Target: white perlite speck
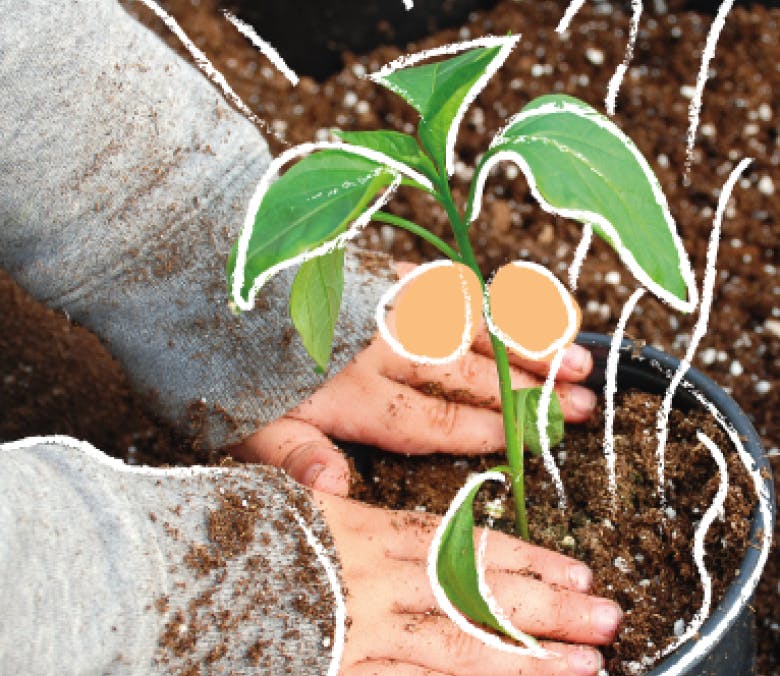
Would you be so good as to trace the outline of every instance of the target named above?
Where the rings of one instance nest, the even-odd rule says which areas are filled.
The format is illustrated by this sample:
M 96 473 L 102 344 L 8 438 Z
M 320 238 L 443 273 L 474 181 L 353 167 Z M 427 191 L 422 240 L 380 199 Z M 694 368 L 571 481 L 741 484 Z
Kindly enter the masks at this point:
M 685 623 L 683 619 L 677 619 L 674 624 L 673 631 L 675 636 L 680 637 L 684 633 L 685 629 Z
M 756 383 L 755 388 L 756 392 L 762 395 L 766 394 L 770 391 L 771 387 L 770 383 L 765 380 L 761 380 Z
M 758 181 L 757 187 L 760 192 L 765 195 L 770 195 L 774 194 L 774 185 L 772 179 L 768 176 L 764 176 Z
M 594 65 L 602 65 L 604 61 L 604 53 L 602 50 L 595 48 L 587 48 L 585 54 L 586 58 Z

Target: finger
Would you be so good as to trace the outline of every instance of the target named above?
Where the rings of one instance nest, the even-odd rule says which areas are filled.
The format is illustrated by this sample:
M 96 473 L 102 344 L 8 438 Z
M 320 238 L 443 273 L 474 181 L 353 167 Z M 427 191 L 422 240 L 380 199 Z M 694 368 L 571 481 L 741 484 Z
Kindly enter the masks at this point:
M 244 461 L 261 463 L 276 466 L 285 470 L 298 482 L 321 491 L 336 495 L 347 495 L 349 488 L 349 468 L 346 460 L 342 454 L 324 434 L 314 426 L 303 421 L 283 417 L 265 426 L 232 450 L 235 457 Z
M 386 659 L 384 660 L 364 660 L 342 671 L 342 676 L 451 676 L 452 672 L 445 672 L 434 670 L 424 666 Z
M 580 345 L 572 344 L 567 348 L 560 368 L 555 379 L 566 382 L 579 382 L 585 379 L 592 369 L 593 363 L 591 352 Z M 550 361 L 535 361 L 524 358 L 511 350 L 508 350 L 510 364 L 541 377 L 546 377 L 549 371 Z M 472 349 L 484 355 L 493 357 L 493 351 L 489 333 L 484 325 L 480 329 L 472 345 Z
M 308 400 L 287 415 L 311 423 L 331 436 L 344 440 L 374 445 L 388 450 L 413 454 L 435 453 L 480 454 L 502 450 L 505 446 L 502 420 L 499 413 L 429 396 L 379 375 L 368 378 L 357 371 L 345 371 L 340 374 L 339 387 L 326 392 L 318 391 Z M 360 415 L 346 414 L 355 411 L 357 401 L 360 406 Z
M 487 583 L 504 613 L 517 628 L 530 635 L 569 642 L 605 645 L 612 642 L 622 619 L 622 612 L 617 604 L 610 600 L 552 586 L 543 581 L 516 572 L 498 571 L 488 569 L 485 574 Z M 383 583 L 377 583 L 377 596 L 382 598 L 394 596 L 394 608 L 401 614 L 424 614 L 437 605 L 429 585 L 421 583 L 416 572 L 421 565 L 415 561 L 399 561 L 397 565 L 408 568 L 408 572 L 397 577 L 404 581 L 400 585 L 396 582 L 391 589 L 379 590 Z
M 486 570 L 529 575 L 536 577 L 545 583 L 578 592 L 588 592 L 592 586 L 593 576 L 591 570 L 583 563 L 548 549 L 530 544 L 519 539 L 489 529 L 486 550 Z M 432 515 L 417 513 L 399 513 L 397 517 L 404 533 L 404 538 L 393 538 L 386 548 L 387 556 L 397 560 L 424 562 L 427 558 L 429 549 L 438 520 Z M 475 532 L 475 546 L 477 546 L 483 530 L 478 528 Z
M 504 674 L 515 676 L 519 673 L 532 675 L 557 676 L 572 675 L 595 676 L 601 667 L 601 657 L 597 650 L 589 647 L 549 643 L 542 645 L 556 656 L 543 659 L 498 650 L 463 632 L 444 615 L 429 614 L 394 615 L 387 619 L 382 642 L 368 640 L 363 643 L 361 652 L 370 660 L 393 660 L 417 665 L 456 676 L 500 676 Z
M 500 410 L 499 382 L 495 362 L 489 357 L 471 351 L 449 365 L 427 365 L 415 364 L 399 357 L 387 357 L 382 360 L 382 372 L 387 378 L 421 388 L 428 388 L 430 392 L 442 391 L 451 397 L 456 396 L 463 404 L 477 406 L 489 406 L 495 410 Z M 589 388 L 558 381 L 554 387 L 560 401 L 565 421 L 570 422 L 582 422 L 590 417 L 596 404 L 596 396 Z M 535 376 L 523 370 L 513 367 L 510 372 L 513 389 L 541 386 L 541 381 Z

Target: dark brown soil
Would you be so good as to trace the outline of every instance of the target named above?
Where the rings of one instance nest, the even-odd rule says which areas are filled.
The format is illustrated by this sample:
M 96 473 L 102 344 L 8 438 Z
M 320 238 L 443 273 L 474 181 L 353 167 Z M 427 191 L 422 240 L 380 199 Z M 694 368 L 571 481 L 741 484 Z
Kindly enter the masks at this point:
M 700 280 L 717 193 L 731 169 L 744 155 L 755 158 L 724 221 L 713 315 L 694 365 L 728 389 L 753 420 L 778 474 L 780 429 L 780 312 L 777 281 L 780 192 L 777 114 L 780 104 L 773 92 L 780 91 L 780 10 L 734 8 L 728 19 L 705 93 L 689 188 L 682 181 L 688 102 L 680 88 L 693 85 L 712 15 L 657 12 L 657 2 L 647 7 L 631 67 L 621 90 L 615 122 L 633 138 L 656 170 Z M 458 158 L 468 168 L 506 117 L 541 92 L 561 91 L 581 97 L 601 109 L 608 79 L 623 56 L 629 15 L 622 6 L 586 3 L 572 22 L 567 40 L 553 32 L 568 2 L 561 0 L 505 0 L 490 11 L 473 15 L 464 27 L 443 32 L 403 49 L 382 46 L 364 58 L 345 55 L 348 67 L 322 84 L 304 76 L 295 89 L 216 13 L 214 0 L 170 0 L 166 5 L 249 105 L 289 144 L 316 139 L 319 130 L 335 126 L 351 129 L 392 128 L 409 131 L 415 114 L 395 98 L 355 75 L 372 70 L 402 53 L 485 33 L 523 33 L 517 50 L 467 115 L 457 148 Z M 122 374 L 92 336 L 36 304 L 0 274 L 0 441 L 35 434 L 65 433 L 84 438 L 112 454 L 132 462 L 187 464 L 207 458 L 189 447 L 133 397 Z M 483 218 L 474 225 L 474 241 L 485 273 L 513 258 L 530 258 L 564 274 L 581 231 L 578 225 L 548 216 L 535 207 L 524 182 L 499 173 L 490 184 Z M 583 269 L 578 297 L 584 309 L 583 329 L 612 332 L 622 305 L 633 290 L 633 282 L 607 247 L 595 241 Z M 780 596 L 776 555 L 771 557 L 755 600 L 759 633 L 759 675 L 780 676 Z M 652 300 L 644 300 L 628 325 L 628 333 L 679 356 L 689 340 L 692 319 L 674 315 Z M 437 253 L 400 232 L 369 228 L 362 241 L 370 246 L 391 250 L 399 259 L 426 260 Z M 417 194 L 402 193 L 393 202 L 393 210 L 443 234 L 444 215 Z M 588 48 L 602 52 L 602 66 L 585 55 Z M 463 198 L 465 182 L 455 176 L 455 196 Z M 285 143 L 270 137 L 272 149 L 280 151 Z M 611 270 L 619 272 L 619 281 L 612 284 Z M 164 36 L 166 29 L 146 18 Z

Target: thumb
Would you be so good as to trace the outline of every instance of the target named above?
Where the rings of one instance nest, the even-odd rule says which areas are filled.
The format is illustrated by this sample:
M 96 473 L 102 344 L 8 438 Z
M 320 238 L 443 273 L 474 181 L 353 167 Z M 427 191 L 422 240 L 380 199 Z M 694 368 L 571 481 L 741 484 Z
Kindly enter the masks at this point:
M 306 422 L 286 417 L 282 417 L 270 423 L 232 449 L 232 454 L 239 460 L 276 466 L 282 468 L 298 482 L 311 488 L 334 495 L 345 496 L 349 488 L 349 469 L 346 459 L 334 444 L 316 427 Z

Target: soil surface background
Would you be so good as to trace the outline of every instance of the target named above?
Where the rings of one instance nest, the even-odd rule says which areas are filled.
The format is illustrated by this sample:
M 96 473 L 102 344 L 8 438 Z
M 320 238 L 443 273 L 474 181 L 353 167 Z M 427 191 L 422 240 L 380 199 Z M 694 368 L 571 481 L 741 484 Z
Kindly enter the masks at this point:
M 780 10 L 734 7 L 726 23 L 706 86 L 688 186 L 683 180 L 689 97 L 713 15 L 683 11 L 683 3 L 647 3 L 634 55 L 619 95 L 615 122 L 634 140 L 658 174 L 700 283 L 719 188 L 742 157 L 755 158 L 734 194 L 724 222 L 712 316 L 693 364 L 729 391 L 751 417 L 770 456 L 776 476 L 780 475 L 780 303 L 780 284 L 777 279 L 780 197 L 778 122 L 780 82 Z M 364 56 L 345 54 L 345 69 L 321 83 L 305 75 L 295 88 L 219 15 L 215 0 L 171 0 L 164 4 L 254 111 L 268 123 L 264 133 L 275 153 L 298 142 L 323 139 L 329 128 L 414 130 L 416 115 L 397 98 L 360 77 L 403 53 L 484 34 L 522 33 L 518 47 L 466 115 L 456 150 L 459 162 L 454 180 L 456 198 L 464 198 L 470 168 L 506 119 L 536 95 L 556 91 L 576 95 L 602 110 L 607 83 L 624 55 L 630 13 L 624 4 L 584 3 L 566 36 L 554 32 L 568 2 L 525 0 L 499 2 L 493 9 L 471 14 L 465 24 L 403 47 L 383 46 Z M 153 415 L 153 406 L 134 397 L 121 370 L 96 338 L 58 313 L 41 307 L 4 275 L 0 279 L 0 441 L 52 433 L 75 435 L 128 462 L 189 464 L 209 459 Z M 473 241 L 485 274 L 511 259 L 530 259 L 545 265 L 565 279 L 582 227 L 545 214 L 532 201 L 524 181 L 503 167 L 488 183 L 483 214 L 474 226 Z M 578 299 L 584 311 L 583 329 L 610 333 L 636 283 L 606 245 L 595 240 L 582 270 Z M 675 355 L 684 354 L 695 317 L 679 316 L 646 295 L 628 323 L 627 333 Z M 774 551 L 756 596 L 760 675 L 780 676 L 780 594 L 777 555 Z M 392 252 L 398 259 L 421 261 L 436 257 L 435 251 L 400 232 L 369 227 L 361 238 L 365 245 Z M 445 214 L 422 196 L 401 191 L 391 204 L 395 212 L 444 234 Z M 141 18 L 177 49 L 176 39 L 147 14 Z M 127 2 L 133 12 L 141 3 Z

